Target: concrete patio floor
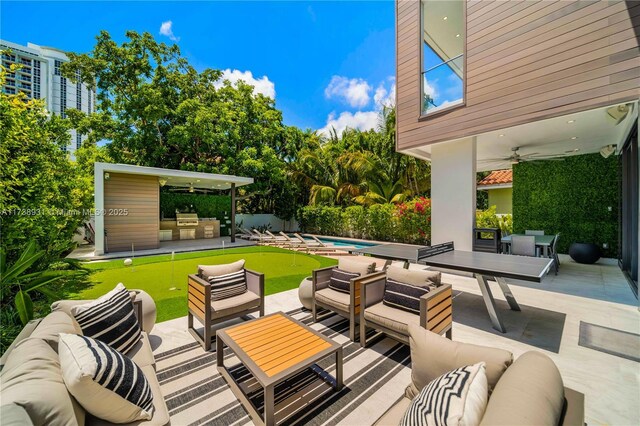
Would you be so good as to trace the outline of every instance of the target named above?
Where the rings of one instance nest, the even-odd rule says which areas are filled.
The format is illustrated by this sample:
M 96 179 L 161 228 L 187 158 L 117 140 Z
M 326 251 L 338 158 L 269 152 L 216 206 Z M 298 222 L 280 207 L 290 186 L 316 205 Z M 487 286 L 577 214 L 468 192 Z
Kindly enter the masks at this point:
M 633 333 L 640 334 L 640 315 L 638 303 L 617 265 L 609 259 L 595 265 L 579 265 L 562 255 L 560 275 L 549 274 L 540 284 L 508 281 L 513 293 L 523 308 L 521 313 L 509 311 L 496 283 L 491 283 L 507 328 L 507 333 L 503 334 L 492 329 L 476 280 L 471 277 L 444 273 L 443 282 L 452 284 L 455 293 L 453 340 L 501 348 L 511 351 L 517 357 L 529 350 L 541 351 L 553 359 L 561 372 L 565 385 L 585 394 L 586 422 L 590 425 L 640 425 L 640 363 L 578 345 L 580 322 L 586 322 Z M 186 317 L 156 324 L 151 340 L 156 354 L 193 342 L 192 338 L 186 330 Z M 266 312 L 289 311 L 300 307 L 296 289 L 266 297 Z M 384 404 L 390 405 L 404 392 L 404 383 L 393 388 Z M 408 370 L 400 373 L 408 378 Z

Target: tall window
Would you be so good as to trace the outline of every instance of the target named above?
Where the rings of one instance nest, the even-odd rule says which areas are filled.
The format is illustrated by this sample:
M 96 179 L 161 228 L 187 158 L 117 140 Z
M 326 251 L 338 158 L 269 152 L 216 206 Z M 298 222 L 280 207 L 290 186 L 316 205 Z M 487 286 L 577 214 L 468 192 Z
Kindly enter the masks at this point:
M 78 70 L 77 69 L 75 74 L 76 80 L 76 109 L 81 112 L 82 98 L 82 84 L 80 78 L 80 71 Z
M 54 75 L 56 75 L 60 76 L 61 74 L 61 66 L 62 62 L 58 60 L 55 60 L 54 63 Z
M 61 77 L 60 80 L 60 114 L 62 118 L 66 118 L 67 98 L 67 80 L 65 77 Z
M 421 77 L 422 93 L 422 114 L 428 114 L 464 103 L 464 63 L 465 29 L 464 14 L 465 2 L 458 0 L 422 0 L 422 73 Z

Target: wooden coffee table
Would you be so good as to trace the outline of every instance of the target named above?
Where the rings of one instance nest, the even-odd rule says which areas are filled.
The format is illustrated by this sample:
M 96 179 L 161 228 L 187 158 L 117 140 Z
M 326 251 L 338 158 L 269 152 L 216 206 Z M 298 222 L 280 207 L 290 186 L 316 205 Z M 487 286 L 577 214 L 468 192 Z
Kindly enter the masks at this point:
M 284 313 L 279 312 L 219 330 L 216 334 L 217 369 L 225 379 L 236 396 L 246 408 L 255 423 L 269 425 L 275 424 L 275 386 L 329 356 L 334 355 L 336 367 L 335 382 L 331 380 L 336 391 L 343 387 L 342 356 L 342 346 Z M 227 345 L 262 387 L 264 391 L 263 415 L 260 414 L 224 365 L 223 345 Z

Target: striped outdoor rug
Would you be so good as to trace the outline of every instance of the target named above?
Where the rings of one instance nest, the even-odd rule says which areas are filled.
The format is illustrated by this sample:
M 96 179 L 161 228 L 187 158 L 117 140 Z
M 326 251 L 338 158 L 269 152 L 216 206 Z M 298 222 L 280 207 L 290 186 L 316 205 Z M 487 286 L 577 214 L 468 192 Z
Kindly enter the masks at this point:
M 308 391 L 318 380 L 316 374 L 309 370 L 282 386 L 287 391 L 280 395 L 276 387 L 276 406 L 279 401 L 297 399 L 296 404 L 303 404 L 303 408 L 288 418 L 283 419 L 276 417 L 281 424 L 335 425 L 371 425 L 395 402 L 401 397 L 410 379 L 410 348 L 387 337 L 362 350 L 359 344 L 350 342 L 348 338 L 348 321 L 334 315 L 316 324 L 312 324 L 310 312 L 295 310 L 289 314 L 343 345 L 344 364 L 343 369 L 345 387 L 339 393 L 326 386 L 316 386 L 314 391 Z M 215 343 L 211 352 L 206 352 L 196 342 L 156 355 L 157 376 L 170 413 L 172 425 L 237 425 L 252 424 L 250 417 L 216 370 Z M 335 372 L 331 357 L 318 365 L 333 376 Z M 231 372 L 236 377 L 248 376 L 247 371 L 240 366 Z M 225 366 L 233 365 L 232 354 L 225 348 Z M 260 408 L 262 394 L 250 396 Z M 296 392 L 304 386 L 307 392 Z

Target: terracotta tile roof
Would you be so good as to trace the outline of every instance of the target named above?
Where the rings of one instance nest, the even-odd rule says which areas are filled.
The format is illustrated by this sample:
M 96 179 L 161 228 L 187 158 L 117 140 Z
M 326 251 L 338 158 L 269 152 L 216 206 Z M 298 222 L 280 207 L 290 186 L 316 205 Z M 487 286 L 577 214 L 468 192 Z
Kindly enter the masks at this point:
M 478 182 L 477 186 L 479 186 L 509 184 L 513 182 L 512 169 L 506 169 L 504 170 L 499 170 L 493 171 L 486 177 L 479 182 Z

